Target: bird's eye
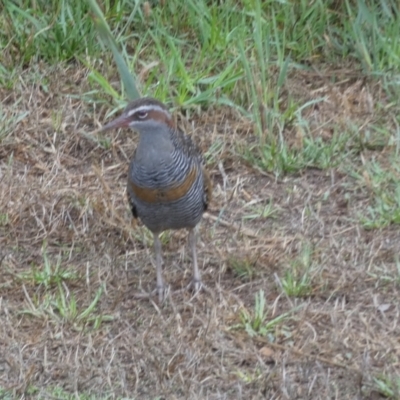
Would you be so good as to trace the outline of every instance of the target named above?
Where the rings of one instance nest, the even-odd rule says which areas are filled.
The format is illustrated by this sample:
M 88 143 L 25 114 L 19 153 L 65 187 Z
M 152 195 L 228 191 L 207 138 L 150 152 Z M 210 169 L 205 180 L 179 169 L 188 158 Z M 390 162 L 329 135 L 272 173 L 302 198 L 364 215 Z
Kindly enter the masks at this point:
M 143 111 L 138 111 L 136 114 L 139 119 L 145 119 L 147 117 L 148 113 L 149 112 Z

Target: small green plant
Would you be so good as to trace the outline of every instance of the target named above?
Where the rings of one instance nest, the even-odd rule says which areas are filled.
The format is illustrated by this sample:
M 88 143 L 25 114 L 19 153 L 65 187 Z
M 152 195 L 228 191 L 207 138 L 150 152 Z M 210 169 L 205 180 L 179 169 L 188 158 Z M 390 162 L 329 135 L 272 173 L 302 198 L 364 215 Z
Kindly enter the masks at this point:
M 25 289 L 25 294 L 28 300 L 29 308 L 20 313 L 40 318 L 50 319 L 59 324 L 70 323 L 76 330 L 81 330 L 89 326 L 93 329 L 98 329 L 103 322 L 112 320 L 113 316 L 106 316 L 97 313 L 96 308 L 103 292 L 104 288 L 100 287 L 96 292 L 95 296 L 89 305 L 85 308 L 81 308 L 78 303 L 74 294 L 70 292 L 66 286 L 59 283 L 57 292 L 53 294 L 51 293 L 45 293 L 43 297 L 36 295 L 31 299 Z
M 400 224 L 400 184 L 393 190 L 382 191 L 376 194 L 372 204 L 367 209 L 367 214 L 360 214 L 360 221 L 364 227 L 364 228 L 369 229 L 383 228 L 392 224 Z
M 359 212 L 359 219 L 365 229 L 374 229 L 387 227 L 391 224 L 400 224 L 400 185 L 399 181 L 400 167 L 395 159 L 389 159 L 389 165 L 383 165 L 377 162 L 368 163 L 363 169 L 362 173 L 354 174 L 361 186 L 366 188 L 371 194 L 369 196 L 371 200 L 366 212 Z
M 244 208 L 250 212 L 245 214 L 244 213 L 243 219 L 246 220 L 252 220 L 257 219 L 258 221 L 261 217 L 261 219 L 274 218 L 278 212 L 279 208 L 275 206 L 272 200 L 267 203 L 268 204 L 263 205 L 259 204 L 251 204 L 253 203 L 246 204 Z
M 91 325 L 93 329 L 98 329 L 103 321 L 109 321 L 114 318 L 110 316 L 97 315 L 96 311 L 96 307 L 104 290 L 104 287 L 100 287 L 96 292 L 95 296 L 91 303 L 85 308 L 79 309 L 76 299 L 73 293 L 67 293 L 59 284 L 59 291 L 52 303 L 54 311 L 59 313 L 63 321 L 66 321 L 74 324 L 74 326 L 81 327 Z
M 312 278 L 311 274 L 312 262 L 312 251 L 311 247 L 307 245 L 303 249 L 301 255 L 295 260 L 290 265 L 280 283 L 284 291 L 288 296 L 293 297 L 302 297 L 306 296 L 310 294 L 312 290 Z
M 3 400 L 11 400 L 15 399 L 15 397 L 11 390 L 7 389 L 4 388 L 0 386 L 0 398 Z
M 242 314 L 242 321 L 244 324 L 246 330 L 249 334 L 251 336 L 258 333 L 264 333 L 265 324 L 264 324 L 267 317 L 267 313 L 265 309 L 265 305 L 266 301 L 265 298 L 265 294 L 263 290 L 260 290 L 255 296 L 255 303 L 254 312 L 251 316 L 245 309 Z
M 255 302 L 254 311 L 250 312 L 245 309 L 242 310 L 240 315 L 241 323 L 240 327 L 244 328 L 248 335 L 252 337 L 257 335 L 266 336 L 271 336 L 271 340 L 273 340 L 273 332 L 279 324 L 285 320 L 291 315 L 292 311 L 282 314 L 268 321 L 267 322 L 268 312 L 266 309 L 266 302 L 265 295 L 264 291 L 260 289 L 258 293 L 255 294 Z
M 282 285 L 283 289 L 288 296 L 295 297 L 303 297 L 309 295 L 311 291 L 311 284 L 310 277 L 307 272 L 303 274 L 299 274 L 298 270 L 294 269 L 286 271 L 284 278 L 282 280 Z
M 261 378 L 263 374 L 262 370 L 260 368 L 256 368 L 253 372 L 247 372 L 239 371 L 241 370 L 236 371 L 236 374 L 240 380 L 241 380 L 247 384 L 249 384 L 255 382 Z
M 0 107 L 0 143 L 9 136 L 13 133 L 17 126 L 29 113 L 25 111 L 19 111 L 15 110 L 15 111 L 6 112 Z
M 326 142 L 320 137 L 315 138 L 309 137 L 302 138 L 302 148 L 295 148 L 290 146 L 284 142 L 280 144 L 274 143 L 268 143 L 251 147 L 239 148 L 238 151 L 247 162 L 269 172 L 275 172 L 276 175 L 280 175 L 294 173 L 307 168 L 314 168 L 325 169 L 337 166 L 340 162 L 351 154 L 352 149 L 346 150 L 346 146 L 351 136 L 344 134 L 333 136 L 330 142 Z
M 229 261 L 229 265 L 237 276 L 241 279 L 245 281 L 251 281 L 255 274 L 255 262 L 248 259 L 243 259 L 231 258 Z
M 30 271 L 19 274 L 18 276 L 21 280 L 28 281 L 32 281 L 36 285 L 42 285 L 47 288 L 57 285 L 65 281 L 69 280 L 73 280 L 77 279 L 77 275 L 74 271 L 69 271 L 61 267 L 62 263 L 62 258 L 60 254 L 57 258 L 57 260 L 55 263 L 51 262 L 47 253 L 46 243 L 43 243 L 42 249 L 43 265 L 39 267 L 34 266 Z
M 376 390 L 382 395 L 386 398 L 391 399 L 399 399 L 400 395 L 400 377 L 390 377 L 385 375 L 381 375 L 374 378 L 374 385 Z
M 7 225 L 9 221 L 8 214 L 6 213 L 0 213 L 0 226 L 5 226 Z

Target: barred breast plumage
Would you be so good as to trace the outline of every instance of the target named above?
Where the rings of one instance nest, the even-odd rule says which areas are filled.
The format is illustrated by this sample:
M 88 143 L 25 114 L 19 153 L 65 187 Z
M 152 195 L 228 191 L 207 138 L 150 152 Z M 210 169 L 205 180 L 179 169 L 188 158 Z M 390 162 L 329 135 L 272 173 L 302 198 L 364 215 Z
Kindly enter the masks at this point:
M 130 127 L 139 132 L 139 143 L 129 167 L 127 192 L 133 215 L 140 218 L 144 224 L 153 232 L 156 258 L 157 278 L 157 285 L 160 301 L 163 297 L 164 285 L 161 271 L 162 267 L 161 244 L 158 236 L 163 230 L 189 228 L 189 239 L 192 251 L 194 281 L 196 290 L 201 286 L 200 275 L 197 264 L 195 227 L 200 221 L 203 213 L 206 209 L 211 196 L 211 183 L 200 151 L 191 138 L 174 125 L 171 115 L 165 105 L 157 100 L 150 98 L 142 98 L 129 104 L 121 116 L 105 126 L 102 131 L 118 127 Z

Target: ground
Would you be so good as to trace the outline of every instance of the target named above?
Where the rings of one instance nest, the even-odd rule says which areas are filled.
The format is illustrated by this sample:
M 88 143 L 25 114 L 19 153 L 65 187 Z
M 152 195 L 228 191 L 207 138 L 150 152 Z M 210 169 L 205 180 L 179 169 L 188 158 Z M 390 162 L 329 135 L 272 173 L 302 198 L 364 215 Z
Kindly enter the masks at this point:
M 325 169 L 311 164 L 292 172 L 276 174 L 251 161 L 240 149 L 255 142 L 255 125 L 229 108 L 192 113 L 189 117 L 175 113 L 181 124 L 192 134 L 205 153 L 214 187 L 213 201 L 200 226 L 198 254 L 205 289 L 197 294 L 190 291 L 191 263 L 184 230 L 165 234 L 162 239 L 165 261 L 164 276 L 170 287 L 165 303 L 140 295 L 152 291 L 156 285 L 151 233 L 132 220 L 125 191 L 128 162 L 137 144 L 137 135 L 128 131 L 111 132 L 107 137 L 91 134 L 106 121 L 107 106 L 97 107 L 73 95 L 87 91 L 86 70 L 73 66 L 68 70 L 55 68 L 48 74 L 49 87 L 22 78 L 13 90 L 1 89 L 3 111 L 8 118 L 21 118 L 0 146 L 0 291 L 0 385 L 6 398 L 65 398 L 82 392 L 94 398 L 179 399 L 373 399 L 400 396 L 398 383 L 400 355 L 399 296 L 399 228 L 391 223 L 371 229 L 362 217 L 373 212 L 373 176 L 364 165 L 368 162 L 385 164 L 394 148 L 354 145 L 358 137 L 370 135 L 368 143 L 379 142 L 367 128 L 376 118 L 376 105 L 389 106 L 378 82 L 350 77 L 330 86 L 330 74 L 340 77 L 342 72 L 319 73 L 305 72 L 290 75 L 285 89 L 302 102 L 320 99 L 302 112 L 315 137 L 327 143 L 349 132 L 352 123 L 362 126 L 350 135 L 352 150 L 339 162 Z M 283 132 L 291 148 L 304 146 L 300 130 L 290 127 Z

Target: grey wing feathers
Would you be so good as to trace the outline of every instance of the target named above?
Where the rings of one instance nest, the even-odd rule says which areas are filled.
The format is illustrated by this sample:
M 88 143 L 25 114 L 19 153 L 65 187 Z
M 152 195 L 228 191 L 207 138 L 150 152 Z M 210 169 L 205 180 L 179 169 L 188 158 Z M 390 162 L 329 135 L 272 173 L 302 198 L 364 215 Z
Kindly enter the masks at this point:
M 178 128 L 174 133 L 174 140 L 176 145 L 183 151 L 185 155 L 191 158 L 197 159 L 198 163 L 202 165 L 204 161 L 203 157 L 199 148 L 192 138 L 188 135 L 183 132 Z
M 190 158 L 195 159 L 198 164 L 201 168 L 203 177 L 203 186 L 204 196 L 203 198 L 204 210 L 208 210 L 207 209 L 212 197 L 212 183 L 208 172 L 205 167 L 205 161 L 203 156 L 199 148 L 192 138 L 188 135 L 178 129 L 174 132 L 175 136 L 176 144 L 184 153 L 184 154 Z

